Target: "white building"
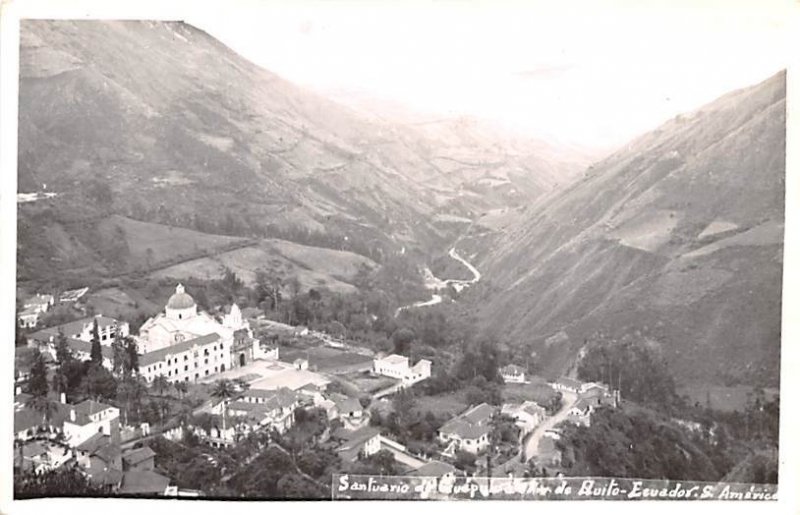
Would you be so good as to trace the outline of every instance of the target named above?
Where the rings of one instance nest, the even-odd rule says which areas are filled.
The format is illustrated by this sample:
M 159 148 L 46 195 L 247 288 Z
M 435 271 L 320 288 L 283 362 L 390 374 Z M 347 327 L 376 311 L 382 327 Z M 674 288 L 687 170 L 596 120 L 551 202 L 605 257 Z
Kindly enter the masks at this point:
M 102 365 L 109 370 L 113 370 L 113 351 L 111 347 L 118 333 L 122 338 L 129 335 L 129 324 L 110 317 L 98 315 L 97 316 L 39 330 L 29 335 L 29 346 L 39 346 L 41 351 L 49 353 L 54 360 L 56 359 L 56 348 L 59 335 L 62 334 L 66 337 L 67 345 L 75 359 L 83 361 L 89 360 L 91 353 L 91 341 L 93 337 L 93 328 L 96 320 L 103 359 Z
M 401 380 L 405 386 L 411 385 L 430 377 L 431 373 L 431 361 L 423 359 L 418 362 L 412 367 L 409 366 L 409 358 L 395 354 L 374 360 L 373 365 L 373 373 Z
M 98 433 L 117 439 L 119 435 L 119 409 L 97 401 L 87 400 L 70 408 L 68 419 L 64 420 L 63 430 L 66 441 L 72 447 L 76 447 Z
M 500 373 L 505 383 L 525 383 L 525 371 L 520 367 L 513 364 L 509 364 L 501 369 Z
M 578 393 L 582 386 L 583 382 L 567 377 L 563 376 L 557 380 L 549 384 L 554 389 L 558 391 L 564 391 L 574 393 Z
M 39 319 L 40 311 L 35 308 L 27 307 L 18 314 L 19 325 L 24 328 L 34 328 L 38 323 Z
M 168 382 L 189 381 L 195 381 L 213 374 L 225 371 L 229 367 L 231 360 L 231 343 L 227 343 L 216 333 L 185 340 L 165 348 L 143 354 L 139 358 L 139 373 L 149 382 L 153 381 L 157 376 L 162 375 Z
M 224 364 L 226 369 L 241 366 L 254 359 L 261 359 L 268 354 L 261 346 L 259 340 L 253 338 L 249 323 L 243 319 L 240 309 L 234 304 L 228 313 L 218 320 L 207 313 L 198 310 L 195 300 L 186 291 L 180 283 L 167 303 L 164 312 L 147 320 L 142 326 L 136 339 L 139 352 L 144 355 L 166 349 L 177 344 L 214 334 L 216 334 L 228 353 L 229 361 Z
M 529 433 L 546 418 L 546 410 L 535 402 L 529 401 L 525 401 L 520 404 L 504 404 L 501 410 L 501 413 L 510 417 L 515 420 L 515 425 L 520 428 L 523 434 Z
M 447 422 L 439 429 L 438 434 L 440 441 L 448 444 L 448 455 L 458 450 L 464 450 L 478 455 L 489 447 L 489 435 L 492 429 L 491 420 L 495 409 L 484 403 L 469 409 L 465 412 Z
M 38 294 L 38 293 L 32 297 L 31 297 L 24 302 L 23 307 L 27 309 L 33 309 L 39 312 L 47 312 L 49 308 L 53 306 L 55 300 L 53 295 L 45 294 Z

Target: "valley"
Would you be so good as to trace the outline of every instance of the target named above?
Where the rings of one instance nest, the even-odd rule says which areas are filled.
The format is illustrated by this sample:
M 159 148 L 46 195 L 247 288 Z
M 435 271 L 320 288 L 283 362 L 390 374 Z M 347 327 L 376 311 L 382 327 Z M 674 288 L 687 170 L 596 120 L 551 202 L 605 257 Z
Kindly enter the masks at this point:
M 437 477 L 617 477 L 775 484 L 777 472 L 786 155 L 786 75 L 785 71 L 677 116 L 609 152 L 530 137 L 476 116 L 420 114 L 358 93 L 331 95 L 297 85 L 245 59 L 204 31 L 185 22 L 25 20 L 21 29 L 17 217 L 15 393 L 15 445 L 21 455 L 15 477 L 46 468 L 35 454 L 39 438 L 68 450 L 86 444 L 78 435 L 53 436 L 71 427 L 64 410 L 96 407 L 118 427 L 90 432 L 128 460 L 147 454 L 144 467 L 169 487 L 219 497 L 324 497 L 336 474 Z M 109 491 L 125 493 L 137 477 L 119 459 L 74 481 L 116 483 Z M 102 457 L 94 449 L 76 457 L 79 467 L 90 471 Z

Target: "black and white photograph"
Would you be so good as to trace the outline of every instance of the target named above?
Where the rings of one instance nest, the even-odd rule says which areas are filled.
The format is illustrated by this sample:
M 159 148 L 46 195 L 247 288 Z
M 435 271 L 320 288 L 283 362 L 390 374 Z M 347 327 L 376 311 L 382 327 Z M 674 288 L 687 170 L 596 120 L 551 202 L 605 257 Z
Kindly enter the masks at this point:
M 798 474 L 787 467 L 795 391 L 786 386 L 799 363 L 788 351 L 786 325 L 799 315 L 789 296 L 790 209 L 799 191 L 787 171 L 794 2 L 382 2 L 244 1 L 182 4 L 156 16 L 145 9 L 24 11 L 24 2 L 3 4 L 3 92 L 3 237 L 6 339 L 14 338 L 5 467 L 15 508 L 42 498 L 172 499 L 173 511 L 223 499 L 216 509 L 235 509 L 238 501 L 520 501 L 758 501 L 758 510 L 785 500 Z

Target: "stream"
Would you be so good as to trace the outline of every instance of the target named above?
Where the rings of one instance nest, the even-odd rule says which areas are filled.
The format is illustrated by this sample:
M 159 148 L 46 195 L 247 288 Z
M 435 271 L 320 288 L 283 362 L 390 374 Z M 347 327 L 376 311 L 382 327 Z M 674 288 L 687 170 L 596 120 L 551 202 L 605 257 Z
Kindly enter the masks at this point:
M 473 278 L 468 280 L 452 279 L 443 280 L 436 277 L 428 267 L 424 268 L 423 273 L 425 281 L 425 287 L 430 290 L 434 290 L 430 299 L 416 302 L 411 304 L 399 307 L 395 313 L 395 318 L 399 315 L 401 311 L 412 308 L 417 308 L 430 306 L 438 304 L 443 301 L 443 297 L 435 292 L 452 285 L 456 292 L 460 292 L 467 287 L 479 281 L 481 277 L 480 271 L 465 259 L 457 252 L 455 247 L 452 247 L 448 254 L 451 258 L 459 262 L 464 266 L 473 274 Z

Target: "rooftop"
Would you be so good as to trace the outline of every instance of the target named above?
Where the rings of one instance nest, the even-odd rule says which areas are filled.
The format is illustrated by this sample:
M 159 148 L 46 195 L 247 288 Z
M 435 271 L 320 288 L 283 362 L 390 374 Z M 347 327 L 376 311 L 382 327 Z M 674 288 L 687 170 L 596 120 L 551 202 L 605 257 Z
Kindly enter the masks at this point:
M 96 414 L 115 407 L 101 402 L 88 399 L 73 407 L 76 414 L 76 423 L 80 425 L 85 425 L 91 421 L 89 417 Z
M 138 449 L 134 449 L 127 451 L 122 455 L 122 459 L 126 462 L 131 465 L 135 465 L 155 456 L 157 454 L 149 447 L 145 446 Z
M 520 375 L 525 373 L 525 370 L 518 366 L 513 364 L 509 364 L 500 370 L 501 375 Z
M 455 467 L 447 463 L 435 460 L 426 464 L 411 473 L 413 476 L 434 477 L 440 477 L 450 473 L 455 473 L 456 471 Z
M 578 380 L 563 376 L 555 380 L 555 383 L 560 384 L 567 387 L 574 388 L 580 388 L 582 382 Z
M 192 296 L 186 293 L 182 284 L 178 284 L 175 292 L 168 300 L 166 307 L 168 309 L 172 309 L 177 310 L 190 308 L 196 305 L 195 301 Z
M 393 354 L 380 359 L 379 361 L 394 365 L 400 365 L 408 363 L 408 358 L 406 357 L 395 354 Z
M 167 477 L 152 471 L 131 470 L 124 473 L 119 493 L 128 494 L 163 494 L 170 483 L 170 479 Z
M 192 349 L 195 345 L 199 346 L 203 346 L 215 343 L 220 340 L 220 336 L 216 333 L 212 333 L 207 335 L 192 339 L 161 349 L 143 354 L 139 358 L 139 363 L 140 367 L 145 366 L 165 360 L 167 356 L 178 354 Z

